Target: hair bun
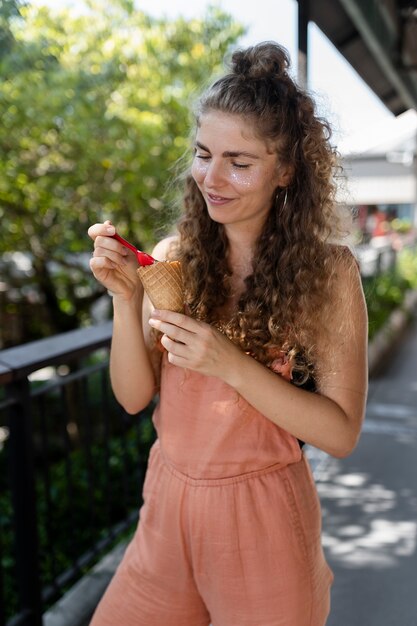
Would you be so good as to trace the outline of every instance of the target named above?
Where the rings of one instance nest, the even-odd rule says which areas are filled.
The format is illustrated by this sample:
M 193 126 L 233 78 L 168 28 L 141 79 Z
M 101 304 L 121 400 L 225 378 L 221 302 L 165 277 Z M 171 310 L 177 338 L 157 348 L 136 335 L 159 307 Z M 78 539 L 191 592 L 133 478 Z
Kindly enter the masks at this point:
M 232 71 L 236 74 L 255 80 L 281 76 L 286 73 L 290 66 L 290 58 L 286 49 L 275 42 L 263 42 L 243 50 L 238 50 L 232 55 L 231 62 Z

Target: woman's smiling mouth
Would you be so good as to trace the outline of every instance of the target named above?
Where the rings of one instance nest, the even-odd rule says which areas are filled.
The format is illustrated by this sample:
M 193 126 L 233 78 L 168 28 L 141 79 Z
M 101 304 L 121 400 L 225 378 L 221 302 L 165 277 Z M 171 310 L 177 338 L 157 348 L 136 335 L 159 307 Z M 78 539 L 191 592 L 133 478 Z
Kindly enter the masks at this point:
M 210 204 L 216 205 L 220 205 L 225 204 L 231 201 L 231 200 L 232 199 L 221 196 L 215 195 L 210 193 L 206 193 L 208 201 L 209 199 Z

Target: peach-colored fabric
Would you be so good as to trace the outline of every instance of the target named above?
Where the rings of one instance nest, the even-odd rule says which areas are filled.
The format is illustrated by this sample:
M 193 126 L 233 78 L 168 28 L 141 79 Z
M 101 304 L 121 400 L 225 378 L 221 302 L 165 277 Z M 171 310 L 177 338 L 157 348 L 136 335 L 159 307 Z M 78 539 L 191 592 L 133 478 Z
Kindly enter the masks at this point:
M 154 416 L 158 438 L 151 451 L 144 489 L 144 502 L 137 531 L 115 576 L 96 611 L 91 626 L 207 626 L 211 623 L 215 626 L 324 626 L 328 614 L 332 574 L 325 561 L 321 545 L 321 516 L 319 500 L 310 469 L 296 439 L 274 425 L 218 379 L 205 377 L 170 365 L 164 356 L 160 402 Z M 281 361 L 274 366 L 277 372 L 287 372 Z
M 163 392 L 154 416 L 154 422 L 165 456 L 175 468 L 191 477 L 202 478 L 230 477 L 277 464 L 282 466 L 301 460 L 301 452 L 297 439 L 278 427 L 256 410 L 241 396 L 228 385 L 216 377 L 209 377 L 170 364 L 164 354 L 162 365 L 161 386 Z M 275 369 L 282 368 L 281 361 L 276 361 Z

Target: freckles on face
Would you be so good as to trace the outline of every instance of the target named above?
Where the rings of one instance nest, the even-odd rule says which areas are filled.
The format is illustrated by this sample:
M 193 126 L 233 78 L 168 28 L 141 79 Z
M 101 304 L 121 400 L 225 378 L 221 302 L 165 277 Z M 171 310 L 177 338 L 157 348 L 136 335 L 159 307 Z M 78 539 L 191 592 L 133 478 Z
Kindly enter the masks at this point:
M 212 219 L 230 224 L 250 220 L 262 221 L 270 209 L 273 197 L 279 182 L 277 156 L 266 143 L 257 137 L 245 120 L 238 116 L 217 112 L 205 113 L 200 120 L 195 139 L 195 153 L 191 169 L 191 173 L 204 198 L 207 208 Z
M 232 170 L 230 176 L 231 182 L 237 186 L 250 189 L 256 183 L 258 178 L 257 173 L 252 170 Z
M 203 179 L 206 175 L 208 171 L 209 166 L 208 161 L 200 160 L 195 157 L 191 169 L 191 173 L 196 182 Z
M 226 164 L 223 168 L 223 170 L 231 184 L 238 187 L 250 189 L 255 184 L 256 184 L 259 177 L 259 172 L 252 169 L 238 169 L 235 167 L 231 167 Z M 203 160 L 195 157 L 191 170 L 191 173 L 193 177 L 198 184 L 204 180 L 209 170 L 210 166 L 208 160 Z
M 257 179 L 257 174 L 261 177 L 268 169 L 268 174 L 274 176 L 277 166 L 276 153 L 252 132 L 247 122 L 239 116 L 214 111 L 205 114 L 200 118 L 195 139 L 195 153 L 191 170 L 193 177 L 200 180 L 209 173 L 215 180 L 223 178 L 227 181 L 248 186 Z

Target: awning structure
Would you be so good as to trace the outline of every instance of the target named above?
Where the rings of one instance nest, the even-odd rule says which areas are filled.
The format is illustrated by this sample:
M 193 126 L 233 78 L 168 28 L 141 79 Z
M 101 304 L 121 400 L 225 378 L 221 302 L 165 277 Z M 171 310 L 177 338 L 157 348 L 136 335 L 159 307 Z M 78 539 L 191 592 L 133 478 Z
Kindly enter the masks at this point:
M 305 24 L 310 20 L 315 22 L 320 29 L 392 113 L 396 116 L 411 108 L 417 108 L 417 0 L 298 0 L 300 20 L 300 51 L 306 48 L 304 38 Z
M 345 186 L 341 185 L 340 200 L 354 205 L 385 204 L 408 204 L 417 206 L 417 186 L 416 147 L 417 127 L 415 119 L 403 118 L 409 114 L 416 115 L 417 103 L 417 0 L 298 0 L 299 80 L 303 84 L 307 81 L 308 50 L 308 22 L 313 21 L 382 102 L 395 115 L 394 122 L 405 122 L 405 136 L 399 127 L 393 127 L 394 134 L 387 138 L 386 128 L 381 129 L 379 144 L 371 146 L 365 142 L 360 154 L 345 154 L 344 163 L 347 180 Z M 417 222 L 417 210 L 414 216 Z
M 414 177 L 410 176 L 370 177 L 359 176 L 349 178 L 348 183 L 348 194 L 346 200 L 348 204 L 355 205 L 383 205 L 390 204 L 394 205 L 409 204 L 414 204 L 416 197 L 416 181 Z

